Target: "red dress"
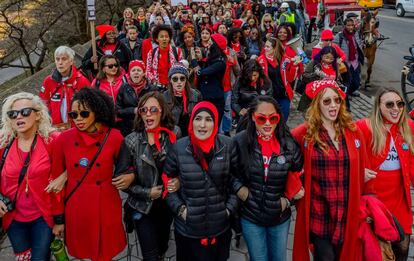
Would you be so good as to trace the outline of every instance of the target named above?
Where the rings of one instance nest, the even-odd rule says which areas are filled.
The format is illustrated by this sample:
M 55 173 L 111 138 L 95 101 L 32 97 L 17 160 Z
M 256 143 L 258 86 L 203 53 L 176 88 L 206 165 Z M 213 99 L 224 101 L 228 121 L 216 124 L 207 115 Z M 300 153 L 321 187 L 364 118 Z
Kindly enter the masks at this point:
M 112 184 L 113 169 L 117 159 L 123 138 L 118 130 L 112 129 L 104 146 L 94 165 L 81 185 L 64 207 L 62 196 L 54 205 L 54 214 L 65 214 L 65 227 L 66 243 L 69 254 L 77 258 L 106 261 L 110 260 L 124 249 L 126 245 L 126 239 L 122 219 L 122 204 L 119 192 Z M 52 168 L 53 177 L 58 177 L 66 168 L 68 178 L 66 186 L 66 194 L 70 193 L 84 174 L 88 163 L 92 160 L 106 134 L 107 128 L 103 127 L 96 133 L 90 134 L 81 132 L 74 128 L 64 132 L 59 136 L 54 149 Z
M 414 185 L 414 157 L 410 152 L 408 144 L 404 141 L 399 133 L 397 125 L 393 125 L 386 137 L 386 143 L 383 152 L 379 155 L 375 155 L 371 149 L 372 139 L 372 132 L 368 119 L 362 119 L 357 122 L 365 137 L 367 146 L 367 154 L 370 160 L 368 167 L 377 172 L 376 178 L 367 183 L 367 188 L 374 192 L 379 199 L 381 200 L 391 213 L 395 216 L 402 226 L 406 234 L 412 234 L 412 228 L 413 218 L 411 209 L 412 205 L 410 190 L 410 181 Z M 387 170 L 381 165 L 392 157 L 398 158 L 400 167 L 399 169 Z M 409 126 L 414 134 L 414 123 L 409 120 Z M 390 148 L 395 152 L 389 154 Z M 393 140 L 395 146 L 390 146 Z

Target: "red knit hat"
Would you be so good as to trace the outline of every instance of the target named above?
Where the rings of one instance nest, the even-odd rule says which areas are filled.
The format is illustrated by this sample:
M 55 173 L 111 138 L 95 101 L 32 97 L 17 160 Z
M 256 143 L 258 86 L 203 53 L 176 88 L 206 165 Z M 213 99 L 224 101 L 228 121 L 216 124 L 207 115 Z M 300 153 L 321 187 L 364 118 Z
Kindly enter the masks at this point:
M 146 68 L 145 63 L 143 61 L 139 60 L 133 60 L 129 63 L 128 72 L 129 73 L 130 73 L 133 67 L 137 66 L 140 67 L 145 73 Z
M 107 32 L 112 31 L 116 32 L 116 28 L 114 26 L 105 24 L 104 24 L 97 26 L 96 29 L 98 32 L 101 39 L 104 37 Z
M 318 93 L 327 88 L 331 88 L 337 90 L 340 96 L 344 99 L 345 99 L 346 95 L 345 93 L 334 80 L 317 80 L 319 81 L 314 81 L 306 85 L 305 93 L 309 98 L 314 99 L 317 95 Z
M 213 32 L 217 32 L 218 31 L 218 27 L 222 24 L 221 21 L 216 22 L 213 26 Z
M 223 35 L 216 33 L 212 35 L 211 34 L 211 39 L 215 42 L 222 51 L 225 51 L 227 48 L 227 40 Z
M 237 19 L 233 20 L 233 26 L 239 28 L 242 26 L 243 22 L 243 20 L 240 20 Z
M 334 38 L 333 32 L 331 30 L 327 29 L 326 29 L 322 31 L 321 34 L 321 40 L 333 40 Z

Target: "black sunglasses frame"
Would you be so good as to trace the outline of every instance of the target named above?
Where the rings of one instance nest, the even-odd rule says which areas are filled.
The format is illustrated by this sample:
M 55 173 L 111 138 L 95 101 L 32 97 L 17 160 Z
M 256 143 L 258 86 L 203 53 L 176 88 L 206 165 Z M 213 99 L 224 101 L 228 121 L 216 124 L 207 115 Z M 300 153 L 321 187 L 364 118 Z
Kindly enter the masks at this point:
M 84 119 L 89 118 L 90 114 L 90 111 L 82 111 L 78 112 L 74 111 L 72 111 L 68 113 L 68 115 L 71 119 L 76 120 L 79 116 L 83 118 Z
M 33 111 L 36 112 L 40 111 L 36 109 L 31 107 L 25 107 L 27 108 L 23 108 L 20 110 L 11 110 L 7 112 L 7 116 L 11 119 L 16 119 L 20 113 L 23 117 L 26 117 L 30 116 Z

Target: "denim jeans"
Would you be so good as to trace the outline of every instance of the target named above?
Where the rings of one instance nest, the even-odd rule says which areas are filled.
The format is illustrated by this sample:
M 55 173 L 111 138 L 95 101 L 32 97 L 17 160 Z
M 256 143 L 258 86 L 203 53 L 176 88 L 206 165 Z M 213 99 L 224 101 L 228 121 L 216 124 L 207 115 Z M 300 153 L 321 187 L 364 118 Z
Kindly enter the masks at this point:
M 222 119 L 219 132 L 222 133 L 228 133 L 231 131 L 232 123 L 232 116 L 231 101 L 232 91 L 228 91 L 224 93 L 224 98 L 225 102 L 223 118 Z
M 282 112 L 285 122 L 287 122 L 289 116 L 290 108 L 291 101 L 287 98 L 278 98 L 280 99 L 276 99 Z
M 265 227 L 257 225 L 241 217 L 241 222 L 243 234 L 245 240 L 247 245 L 251 261 L 286 261 L 287 248 L 288 234 L 290 223 L 290 219 L 281 224 L 271 227 Z
M 31 261 L 42 261 L 50 259 L 50 245 L 52 241 L 53 237 L 52 230 L 44 220 L 43 217 L 42 217 L 30 222 L 25 222 L 13 221 L 7 231 L 7 233 L 15 254 L 23 253 L 30 249 L 31 249 Z

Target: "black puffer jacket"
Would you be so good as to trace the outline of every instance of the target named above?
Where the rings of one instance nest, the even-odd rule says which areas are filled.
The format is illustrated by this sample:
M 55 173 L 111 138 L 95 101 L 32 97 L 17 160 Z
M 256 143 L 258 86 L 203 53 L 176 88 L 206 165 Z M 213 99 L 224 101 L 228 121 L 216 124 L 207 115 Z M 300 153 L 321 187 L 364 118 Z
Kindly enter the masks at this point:
M 208 173 L 204 172 L 201 167 L 195 160 L 193 156 L 189 138 L 187 137 L 180 139 L 172 148 L 168 153 L 166 162 L 164 168 L 164 172 L 170 177 L 179 177 L 181 185 L 180 190 L 174 193 L 169 193 L 167 197 L 167 201 L 172 211 L 177 214 L 181 205 L 186 205 L 187 209 L 187 216 L 185 221 L 179 216 L 175 216 L 175 230 L 182 235 L 187 237 L 194 238 L 213 237 L 221 234 L 229 229 L 230 224 L 226 209 L 232 214 L 236 211 L 238 204 L 238 200 L 235 194 L 231 193 L 233 180 L 230 174 L 230 160 L 231 142 L 230 138 L 221 135 L 217 135 L 214 150 L 214 155 L 209 165 L 209 169 Z
M 286 182 L 289 170 L 294 172 L 301 171 L 303 164 L 303 159 L 299 145 L 292 138 L 287 140 L 281 141 L 281 154 L 271 158 L 268 171 L 268 177 L 266 183 L 264 180 L 264 162 L 260 146 L 257 141 L 252 151 L 250 151 L 247 145 L 248 136 L 246 131 L 242 131 L 234 137 L 231 162 L 232 168 L 232 173 L 235 178 L 234 187 L 236 193 L 242 186 L 246 186 L 249 190 L 249 195 L 246 201 L 242 203 L 241 213 L 243 218 L 261 226 L 272 226 L 280 224 L 287 220 L 291 214 L 290 208 L 281 213 L 281 203 L 280 198 L 284 196 Z
M 155 91 L 156 88 L 149 84 L 140 92 L 139 97 L 135 91 L 125 79 L 124 76 L 124 81 L 119 90 L 116 101 L 116 109 L 117 117 L 121 119 L 120 125 L 120 129 L 121 133 L 124 137 L 131 133 L 133 129 L 133 123 L 135 116 L 135 109 L 138 105 L 139 98 L 145 94 L 151 91 Z

